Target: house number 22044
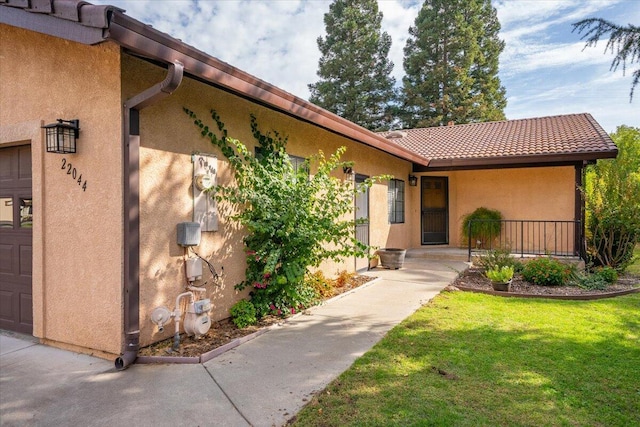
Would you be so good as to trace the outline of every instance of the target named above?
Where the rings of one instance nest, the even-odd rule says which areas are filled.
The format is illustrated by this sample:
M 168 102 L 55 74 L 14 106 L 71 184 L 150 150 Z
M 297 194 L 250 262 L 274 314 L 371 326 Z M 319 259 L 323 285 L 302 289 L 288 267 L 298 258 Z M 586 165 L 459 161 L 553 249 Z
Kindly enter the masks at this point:
M 62 158 L 62 165 L 61 169 L 66 171 L 66 175 L 69 175 L 78 185 L 83 191 L 86 191 L 87 185 L 87 180 L 82 180 L 82 173 L 79 173 L 77 169 L 73 166 L 71 162 L 68 162 L 66 158 Z

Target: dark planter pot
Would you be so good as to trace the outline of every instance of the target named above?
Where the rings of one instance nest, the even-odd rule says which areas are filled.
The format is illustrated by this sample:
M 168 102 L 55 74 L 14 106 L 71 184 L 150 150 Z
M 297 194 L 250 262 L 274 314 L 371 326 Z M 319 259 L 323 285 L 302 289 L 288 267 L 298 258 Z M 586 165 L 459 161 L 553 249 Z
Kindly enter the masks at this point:
M 511 281 L 507 281 L 509 282 L 492 282 L 492 286 L 494 291 L 496 291 L 509 292 L 510 290 Z
M 397 269 L 402 268 L 406 253 L 406 249 L 392 248 L 384 248 L 378 250 L 377 253 L 379 255 L 380 259 L 381 266 L 390 269 Z

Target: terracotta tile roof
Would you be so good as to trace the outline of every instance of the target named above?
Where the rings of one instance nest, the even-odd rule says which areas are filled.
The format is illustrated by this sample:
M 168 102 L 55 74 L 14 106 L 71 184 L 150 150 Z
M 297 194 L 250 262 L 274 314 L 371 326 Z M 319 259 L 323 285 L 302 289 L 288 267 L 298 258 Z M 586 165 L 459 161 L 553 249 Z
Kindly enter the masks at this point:
M 494 164 L 498 162 L 512 163 L 516 162 L 531 163 L 562 161 L 593 160 L 597 158 L 615 157 L 618 149 L 608 135 L 589 113 L 536 118 L 405 130 L 398 132 L 404 136 L 391 139 L 398 144 L 432 160 L 429 167 L 464 165 L 481 165 L 484 161 Z M 390 131 L 381 134 L 389 138 Z
M 42 16 L 48 15 L 65 20 L 79 23 L 84 26 L 89 27 L 104 29 L 108 28 L 108 13 L 115 11 L 123 12 L 123 10 L 114 6 L 106 5 L 94 5 L 85 1 L 77 0 L 0 0 L 0 4 L 33 13 L 39 14 Z M 2 13 L 8 13 L 6 10 Z

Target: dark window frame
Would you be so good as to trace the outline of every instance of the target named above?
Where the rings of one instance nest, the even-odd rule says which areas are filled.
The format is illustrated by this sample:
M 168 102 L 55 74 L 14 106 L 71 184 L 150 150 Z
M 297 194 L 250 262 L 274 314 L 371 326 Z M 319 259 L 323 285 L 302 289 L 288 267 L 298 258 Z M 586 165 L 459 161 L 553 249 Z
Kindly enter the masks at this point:
M 406 186 L 404 180 L 394 179 L 390 179 L 388 185 L 388 196 L 389 224 L 398 224 L 405 223 L 405 206 Z

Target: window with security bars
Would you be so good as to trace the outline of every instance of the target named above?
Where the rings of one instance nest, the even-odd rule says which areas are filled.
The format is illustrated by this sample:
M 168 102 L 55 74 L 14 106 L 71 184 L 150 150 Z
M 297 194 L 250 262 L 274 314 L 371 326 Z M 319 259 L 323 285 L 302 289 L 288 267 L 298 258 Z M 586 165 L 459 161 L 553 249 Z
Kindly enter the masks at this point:
M 405 223 L 405 183 L 403 180 L 391 179 L 388 186 L 388 201 L 389 221 L 391 224 L 398 223 Z

